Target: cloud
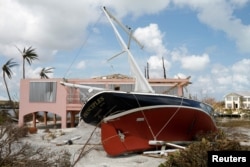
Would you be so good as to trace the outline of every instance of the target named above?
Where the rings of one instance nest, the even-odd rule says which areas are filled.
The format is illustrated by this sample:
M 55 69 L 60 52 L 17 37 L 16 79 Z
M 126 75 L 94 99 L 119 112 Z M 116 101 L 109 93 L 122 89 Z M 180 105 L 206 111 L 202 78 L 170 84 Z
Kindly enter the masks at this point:
M 220 85 L 231 85 L 232 81 L 232 76 L 228 75 L 226 76 L 221 76 L 216 79 L 217 83 Z
M 206 53 L 201 54 L 203 55 L 189 55 L 188 51 L 186 47 L 181 47 L 177 49 L 174 49 L 171 53 L 172 59 L 173 61 L 177 61 L 181 63 L 181 68 L 188 70 L 195 71 L 199 71 L 205 69 L 210 62 L 210 59 L 208 54 Z
M 69 5 L 68 1 L 54 0 L 55 1 L 46 0 L 35 2 L 31 0 L 24 0 L 21 2 L 17 0 L 2 0 L 0 3 L 0 53 L 7 57 L 14 57 L 18 59 L 19 55 L 14 46 L 15 45 L 21 48 L 33 46 L 41 53 L 39 56 L 41 61 L 50 61 L 54 56 L 53 51 L 58 50 L 70 50 L 79 46 L 87 35 L 87 31 L 88 26 L 96 23 L 103 13 L 100 9 L 102 5 L 107 5 L 110 9 L 114 9 L 120 16 L 124 16 L 129 13 L 137 17 L 146 13 L 157 13 L 165 8 L 169 3 L 169 1 L 159 0 L 154 5 L 150 5 L 150 3 L 140 2 L 130 0 L 126 1 L 107 0 L 103 1 L 99 0 L 94 1 L 90 0 L 74 0 L 74 2 Z M 99 32 L 96 28 L 93 28 L 95 32 Z
M 245 76 L 247 75 L 238 74 L 239 73 L 233 75 L 233 80 L 235 83 L 239 83 L 241 85 L 248 85 L 249 81 L 249 77 Z
M 212 77 L 209 74 L 198 76 L 195 78 L 192 76 L 191 80 L 195 79 L 195 82 L 192 81 L 192 84 L 188 86 L 188 93 L 193 97 L 195 97 L 201 100 L 206 97 L 211 97 L 220 98 L 222 97 L 215 97 L 214 94 L 215 93 L 219 93 L 217 94 L 221 95 L 221 92 L 216 89 L 216 87 L 214 87 L 214 81 Z M 219 92 L 216 92 L 217 91 Z
M 209 56 L 206 54 L 204 54 L 200 56 L 199 55 L 195 55 L 187 56 L 184 57 L 180 60 L 182 65 L 181 65 L 183 69 L 186 69 L 196 71 L 204 69 L 210 61 Z
M 232 81 L 232 76 L 230 67 L 226 67 L 220 64 L 215 64 L 211 69 L 211 75 L 214 81 L 214 84 L 217 85 L 227 85 L 227 86 L 231 85 Z
M 128 14 L 129 12 L 133 17 L 137 17 L 144 14 L 153 14 L 158 13 L 163 10 L 168 6 L 171 1 L 172 0 L 155 0 L 153 4 L 151 0 L 138 1 L 130 0 L 118 1 L 116 0 L 104 0 L 103 3 L 104 4 L 108 7 L 110 6 L 113 7 L 118 15 L 118 17 L 122 17 Z
M 25 77 L 28 78 L 40 78 L 40 73 L 42 69 L 42 67 L 40 67 L 32 68 L 32 66 L 26 65 L 25 70 Z M 22 70 L 21 71 L 22 73 Z M 21 75 L 22 77 L 22 74 Z
M 164 62 L 164 66 L 167 67 L 168 70 L 170 66 L 169 62 L 168 62 L 164 59 L 161 58 L 163 57 L 155 56 L 151 56 L 148 61 L 150 66 L 150 69 L 154 70 L 157 69 L 161 69 L 163 68 L 163 64 Z
M 21 58 L 20 54 L 15 47 L 15 45 L 22 49 L 25 47 L 34 46 L 39 56 L 39 62 L 35 62 L 30 66 L 26 65 L 26 76 L 32 78 L 39 78 L 39 73 L 41 69 L 41 63 L 49 63 L 56 56 L 60 57 L 56 60 L 57 67 L 66 68 L 62 63 L 71 56 L 72 49 L 75 52 L 87 37 L 89 31 L 93 31 L 97 37 L 102 35 L 102 27 L 90 27 L 95 24 L 103 13 L 99 8 L 103 5 L 107 6 L 118 19 L 125 17 L 136 19 L 141 16 L 154 14 L 156 15 L 165 10 L 171 5 L 171 10 L 177 7 L 182 8 L 188 8 L 194 11 L 199 21 L 214 30 L 224 32 L 230 40 L 232 40 L 242 52 L 250 53 L 250 26 L 245 23 L 235 15 L 235 11 L 244 7 L 250 2 L 247 0 L 188 0 L 155 0 L 153 3 L 149 0 L 140 1 L 128 0 L 83 0 L 75 0 L 69 4 L 69 1 L 53 0 L 45 0 L 41 1 L 27 0 L 0 0 L 0 50 L 1 62 L 14 57 L 21 65 Z M 228 67 L 219 64 L 215 65 L 210 64 L 212 56 L 206 52 L 191 53 L 188 47 L 182 46 L 173 46 L 178 49 L 170 49 L 165 46 L 164 40 L 168 40 L 164 32 L 168 30 L 161 31 L 156 23 L 151 23 L 149 26 L 136 28 L 134 35 L 146 46 L 144 48 L 151 54 L 146 58 L 151 69 L 150 74 L 151 77 L 162 77 L 163 73 L 162 64 L 162 57 L 164 57 L 164 63 L 167 71 L 172 70 L 178 65 L 178 77 L 180 72 L 184 76 L 192 74 L 192 77 L 194 89 L 201 90 L 205 92 L 222 92 L 228 89 L 237 89 L 248 88 L 249 75 L 249 59 L 244 59 L 235 63 Z M 13 70 L 16 77 L 8 81 L 11 90 L 18 90 L 20 77 L 22 76 L 22 68 L 21 66 Z M 74 67 L 83 68 L 89 65 L 86 60 L 80 62 Z M 211 67 L 211 73 L 202 73 L 202 77 L 195 72 L 205 71 L 209 64 Z M 1 84 L 0 92 L 5 91 Z M 186 74 L 180 70 L 179 66 L 184 70 Z M 67 56 L 63 55 L 66 51 Z M 97 41 L 90 41 L 94 43 Z
M 179 73 L 175 75 L 174 78 L 179 79 L 185 79 L 189 76 L 186 76 L 186 75 L 182 73 Z
M 248 89 L 249 85 L 250 76 L 248 75 L 250 72 L 249 68 L 250 59 L 244 59 L 237 62 L 236 62 L 231 66 L 227 67 L 221 64 L 216 64 L 212 66 L 212 70 L 210 74 L 209 73 L 203 76 L 198 76 L 198 77 L 195 82 L 191 85 L 190 86 L 192 90 L 191 92 L 196 94 L 201 95 L 204 97 L 206 95 L 217 94 L 222 96 L 216 98 L 222 98 L 223 96 L 224 95 L 230 91 L 245 91 Z
M 79 69 L 84 69 L 86 65 L 85 66 L 85 61 L 79 61 L 81 62 L 77 63 L 76 68 Z
M 16 45 L 22 48 L 28 46 L 34 46 L 47 53 L 40 55 L 41 59 L 46 59 L 42 57 L 46 57 L 50 59 L 54 50 L 62 49 L 65 50 L 78 47 L 85 35 L 87 26 L 96 21 L 99 15 L 98 10 L 100 10 L 97 5 L 93 5 L 93 2 L 89 1 L 83 1 L 77 0 L 73 2 L 75 3 L 70 5 L 65 1 L 59 1 L 57 0 L 53 1 L 46 0 L 35 2 L 28 0 L 23 0 L 22 2 L 15 0 L 1 0 L 0 11 L 0 48 L 13 47 L 12 50 L 17 50 L 12 46 Z M 6 56 L 9 56 L 6 51 Z
M 144 46 L 146 50 L 152 53 L 152 52 L 157 54 L 155 55 L 163 56 L 167 54 L 167 50 L 163 44 L 163 39 L 164 35 L 160 30 L 157 24 L 153 24 L 153 23 L 146 27 L 140 27 L 135 30 L 134 35 Z
M 171 63 L 164 58 L 167 56 L 168 51 L 166 47 L 164 46 L 163 41 L 164 35 L 160 30 L 157 24 L 152 23 L 148 26 L 144 27 L 140 27 L 135 30 L 134 35 L 142 44 L 143 45 L 145 50 L 150 53 L 153 54 L 149 57 L 148 61 L 149 65 L 150 77 L 157 78 L 162 78 L 163 76 L 163 63 L 166 70 L 169 70 L 171 66 Z
M 192 0 L 188 1 L 184 0 L 173 0 L 174 4 L 181 7 L 186 6 L 188 6 L 193 10 L 197 12 L 197 16 L 201 23 L 203 23 L 216 30 L 218 30 L 222 31 L 227 34 L 228 37 L 234 40 L 240 51 L 248 53 L 250 53 L 250 26 L 248 25 L 244 25 L 241 20 L 234 15 L 234 10 L 238 8 L 240 8 L 246 5 L 246 4 L 250 2 L 246 0 L 235 1 L 237 0 L 226 1 L 228 0 L 217 0 L 213 1 L 207 0 L 200 1 L 196 0 Z
M 230 70 L 226 67 L 220 64 L 215 64 L 212 69 L 211 71 L 212 75 L 226 75 L 230 74 Z
M 232 70 L 234 73 L 249 74 L 250 72 L 250 67 L 249 69 L 250 65 L 250 59 L 245 59 L 241 60 L 237 62 L 232 66 Z
M 152 78 L 163 78 L 164 76 L 164 71 L 163 66 L 164 64 L 166 74 L 170 68 L 171 64 L 167 61 L 161 57 L 157 56 L 150 56 L 149 60 L 148 58 L 149 66 L 149 77 Z
M 250 67 L 250 59 L 245 59 L 241 60 L 232 65 L 231 72 L 232 70 L 232 74 L 231 74 L 233 78 L 232 77 L 233 82 L 238 84 L 238 87 L 243 86 L 248 87 L 250 78 L 249 74 L 250 72 L 249 65 Z

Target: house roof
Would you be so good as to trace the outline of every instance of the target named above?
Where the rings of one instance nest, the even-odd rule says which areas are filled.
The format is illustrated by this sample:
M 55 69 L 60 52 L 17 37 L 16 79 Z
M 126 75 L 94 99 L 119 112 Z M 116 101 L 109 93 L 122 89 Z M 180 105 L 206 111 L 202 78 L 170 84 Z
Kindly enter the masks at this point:
M 225 97 L 230 96 L 239 96 L 250 97 L 250 92 L 248 92 L 244 91 L 246 92 L 241 91 L 243 92 L 238 91 L 240 92 L 232 92 L 228 94 L 225 95 Z
M 95 79 L 129 79 L 133 78 L 126 75 L 120 74 L 113 74 L 109 75 L 96 77 L 92 78 Z

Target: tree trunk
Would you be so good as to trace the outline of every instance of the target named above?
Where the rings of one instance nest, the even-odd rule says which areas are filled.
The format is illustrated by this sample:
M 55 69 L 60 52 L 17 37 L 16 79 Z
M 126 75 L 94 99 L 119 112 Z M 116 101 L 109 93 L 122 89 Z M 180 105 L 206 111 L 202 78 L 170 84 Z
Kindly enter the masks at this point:
M 23 57 L 23 79 L 25 79 L 25 59 Z
M 16 116 L 17 116 L 17 112 L 16 112 L 14 103 L 11 98 L 8 87 L 5 76 L 5 74 L 3 71 L 3 78 L 6 89 L 8 96 L 10 104 L 12 105 L 13 111 L 15 115 Z

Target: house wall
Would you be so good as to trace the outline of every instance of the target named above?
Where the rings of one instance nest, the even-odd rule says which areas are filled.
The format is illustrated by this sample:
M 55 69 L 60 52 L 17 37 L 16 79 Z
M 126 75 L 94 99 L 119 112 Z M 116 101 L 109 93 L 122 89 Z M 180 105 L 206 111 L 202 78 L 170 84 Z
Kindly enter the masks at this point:
M 250 109 L 250 96 L 244 96 L 242 102 L 243 100 L 243 108 L 248 109 Z
M 233 95 L 228 95 L 230 96 L 226 96 L 225 99 L 225 108 L 228 109 L 236 109 L 241 108 L 240 97 L 241 96 Z
M 61 117 L 61 127 L 66 129 L 67 125 L 67 120 L 68 112 L 73 117 L 80 112 L 84 101 L 81 101 L 81 94 L 79 88 L 71 88 L 66 86 L 60 85 L 64 80 L 60 78 L 56 79 L 21 79 L 20 84 L 20 91 L 19 114 L 19 126 L 24 126 L 24 116 L 28 114 L 39 112 L 46 112 L 53 113 Z M 56 102 L 30 102 L 30 88 L 31 82 L 56 82 L 57 87 L 56 94 Z M 75 84 L 83 84 L 91 86 L 100 85 L 104 88 L 109 89 L 113 89 L 117 85 L 123 85 L 131 91 L 133 87 L 134 81 L 133 79 L 104 79 L 98 78 L 100 79 L 68 79 L 67 82 Z M 150 79 L 149 82 L 152 86 L 157 87 L 161 86 L 163 89 L 159 89 L 160 93 L 167 92 L 171 92 L 176 95 L 183 96 L 183 86 L 190 84 L 189 79 Z M 71 123 L 75 120 L 71 117 Z
M 228 109 L 241 109 L 239 108 L 245 109 L 249 109 L 250 107 L 250 96 L 240 95 L 236 93 L 233 93 L 226 95 L 224 100 L 225 102 L 225 108 Z
M 33 79 L 22 79 L 20 82 L 20 94 L 19 113 L 19 126 L 22 126 L 24 123 L 24 116 L 31 113 L 45 111 L 59 115 L 61 118 L 61 122 L 62 128 L 66 128 L 67 117 L 66 106 L 66 95 L 65 87 L 60 84 L 61 79 L 51 79 L 47 80 Z M 52 81 L 57 83 L 56 100 L 56 102 L 44 102 L 40 103 L 36 102 L 30 102 L 29 100 L 30 88 L 30 82 L 37 82 L 35 81 L 43 82 Z

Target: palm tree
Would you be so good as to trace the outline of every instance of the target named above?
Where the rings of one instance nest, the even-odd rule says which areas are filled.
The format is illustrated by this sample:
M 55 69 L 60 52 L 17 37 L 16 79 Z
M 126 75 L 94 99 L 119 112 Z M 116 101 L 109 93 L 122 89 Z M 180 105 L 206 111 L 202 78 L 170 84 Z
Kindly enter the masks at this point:
M 29 64 L 30 66 L 32 62 L 32 61 L 38 59 L 38 55 L 36 54 L 35 49 L 30 46 L 28 49 L 24 48 L 22 52 L 18 47 L 16 47 L 22 55 L 23 59 L 23 79 L 25 79 L 25 62 L 26 60 Z
M 53 73 L 53 69 L 55 68 L 51 67 L 49 68 L 42 68 L 42 69 L 40 73 L 40 78 L 43 79 L 48 79 L 49 78 L 47 74 L 52 73 Z
M 11 68 L 16 66 L 19 64 L 15 62 L 14 63 L 13 59 L 10 59 L 2 66 L 3 78 L 6 89 L 9 99 L 10 103 L 12 104 L 13 110 L 16 116 L 17 114 L 15 110 L 15 107 L 10 95 L 10 94 L 6 80 L 6 74 L 10 80 L 12 77 L 13 72 L 12 72 Z

